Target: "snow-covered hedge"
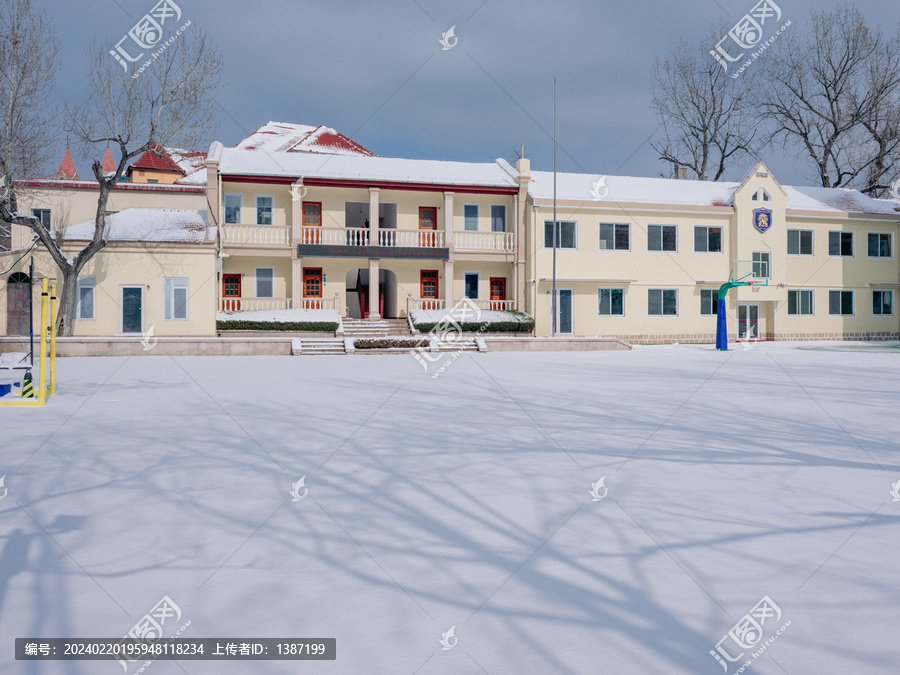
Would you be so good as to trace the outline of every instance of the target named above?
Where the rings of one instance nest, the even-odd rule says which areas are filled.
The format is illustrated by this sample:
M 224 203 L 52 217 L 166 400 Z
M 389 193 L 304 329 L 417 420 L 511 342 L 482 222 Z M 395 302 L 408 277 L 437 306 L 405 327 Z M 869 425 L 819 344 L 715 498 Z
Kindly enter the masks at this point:
M 216 321 L 217 331 L 238 330 L 271 331 L 314 332 L 335 332 L 340 324 L 336 322 L 288 322 L 237 320 Z
M 494 310 L 481 312 L 478 320 L 472 322 L 472 311 L 467 311 L 464 316 L 456 317 L 445 310 L 413 310 L 411 319 L 416 329 L 424 333 L 429 332 L 442 323 L 449 317 L 453 319 L 463 332 L 481 332 L 496 333 L 505 332 L 514 333 L 525 332 L 529 333 L 534 330 L 535 322 L 531 316 L 523 312 L 508 310 L 498 311 Z

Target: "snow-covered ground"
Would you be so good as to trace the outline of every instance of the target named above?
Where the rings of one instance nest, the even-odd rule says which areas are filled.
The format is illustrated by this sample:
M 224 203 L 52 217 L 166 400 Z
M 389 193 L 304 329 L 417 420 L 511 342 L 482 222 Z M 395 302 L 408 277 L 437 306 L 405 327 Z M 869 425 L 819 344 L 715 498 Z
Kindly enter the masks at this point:
M 462 354 L 438 379 L 428 376 L 412 356 L 110 358 L 60 359 L 59 392 L 43 409 L 0 408 L 0 525 L 0 674 L 122 674 L 118 664 L 94 661 L 29 663 L 13 660 L 14 637 L 120 637 L 167 595 L 183 613 L 163 626 L 166 636 L 190 620 L 181 637 L 335 637 L 336 662 L 155 662 L 145 672 L 163 674 L 375 673 L 428 674 L 508 673 L 719 674 L 725 672 L 709 652 L 755 607 L 766 610 L 762 641 L 744 650 L 728 637 L 720 647 L 742 660 L 728 666 L 730 675 L 769 639 L 773 641 L 743 673 L 897 673 L 897 608 L 900 603 L 900 504 L 889 492 L 900 477 L 900 349 L 888 347 L 765 344 L 718 354 L 710 346 L 644 347 L 628 352 Z M 735 633 L 750 645 L 757 637 L 740 630 Z

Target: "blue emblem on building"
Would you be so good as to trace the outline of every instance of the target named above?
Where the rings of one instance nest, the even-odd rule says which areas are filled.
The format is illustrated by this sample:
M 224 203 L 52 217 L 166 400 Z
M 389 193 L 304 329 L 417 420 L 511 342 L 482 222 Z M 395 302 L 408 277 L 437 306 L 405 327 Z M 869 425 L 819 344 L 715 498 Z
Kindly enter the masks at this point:
M 772 211 L 765 208 L 758 208 L 753 211 L 753 223 L 755 227 L 759 232 L 764 233 L 772 226 Z

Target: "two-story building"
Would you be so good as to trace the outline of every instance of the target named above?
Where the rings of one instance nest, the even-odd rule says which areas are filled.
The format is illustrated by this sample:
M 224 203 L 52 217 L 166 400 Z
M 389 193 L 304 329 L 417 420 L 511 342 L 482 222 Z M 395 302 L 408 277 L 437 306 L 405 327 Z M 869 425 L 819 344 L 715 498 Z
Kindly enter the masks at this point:
M 222 264 L 220 310 L 288 309 L 335 309 L 343 316 L 358 318 L 400 318 L 413 309 L 442 309 L 467 296 L 484 308 L 505 309 L 524 306 L 525 281 L 522 233 L 529 178 L 502 160 L 482 164 L 378 157 L 340 134 L 299 125 L 269 123 L 231 149 L 214 142 L 208 155 L 210 223 L 221 226 Z

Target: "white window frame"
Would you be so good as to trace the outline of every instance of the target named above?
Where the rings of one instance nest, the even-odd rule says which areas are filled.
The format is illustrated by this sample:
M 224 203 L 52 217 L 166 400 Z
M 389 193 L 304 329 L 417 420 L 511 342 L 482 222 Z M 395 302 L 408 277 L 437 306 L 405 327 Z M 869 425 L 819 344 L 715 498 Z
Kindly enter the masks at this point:
M 571 223 L 574 229 L 574 247 L 569 247 L 557 246 L 557 251 L 563 251 L 578 250 L 578 220 L 556 220 L 561 225 Z M 553 221 L 545 218 L 544 223 L 544 230 L 542 240 L 543 241 L 545 250 L 552 250 L 553 237 L 551 231 L 551 246 L 546 246 L 546 228 L 547 224 L 553 225 Z M 560 239 L 562 239 L 562 229 L 560 226 Z
M 476 203 L 464 203 L 462 215 L 463 217 L 463 231 L 479 231 L 480 219 L 480 205 Z M 475 207 L 475 225 L 474 229 L 469 229 L 467 223 L 466 208 L 469 207 Z
M 259 222 L 260 218 L 260 209 L 259 202 L 260 198 L 267 198 L 271 199 L 271 210 L 270 217 L 271 223 L 269 224 L 274 224 L 274 195 L 268 194 L 256 194 L 255 197 L 255 224 L 260 225 L 264 224 Z
M 765 188 L 759 188 L 752 197 L 752 201 L 772 202 L 771 196 Z
M 786 252 L 788 256 L 801 257 L 815 257 L 815 230 L 809 229 L 792 228 L 787 230 L 787 238 L 788 236 Z M 811 253 L 802 253 L 802 245 L 801 234 L 808 231 L 811 235 Z M 789 253 L 791 233 L 797 233 L 798 243 L 798 253 Z
M 680 308 L 679 306 L 678 289 L 676 288 L 648 288 L 648 296 L 647 315 L 653 317 L 678 317 Z M 675 294 L 675 314 L 666 314 L 664 311 L 664 292 L 672 290 Z M 650 302 L 649 293 L 656 291 L 661 292 L 660 301 L 660 313 L 658 314 L 650 312 Z
M 772 256 L 770 251 L 753 251 L 751 256 L 752 258 L 752 265 L 754 265 L 753 279 L 772 279 L 771 260 Z M 758 261 L 754 259 L 757 256 L 766 256 L 765 267 L 766 267 L 766 271 L 765 275 L 757 275 L 755 272 L 755 264 L 763 265 L 763 260 Z
M 625 252 L 630 252 L 632 243 L 632 229 L 630 223 L 600 222 L 598 225 L 598 250 L 602 251 Z M 599 248 L 600 234 L 603 225 L 612 226 L 613 229 L 612 248 Z M 619 227 L 626 227 L 628 235 L 628 248 L 616 248 L 616 229 Z
M 223 224 L 241 224 L 243 221 L 243 194 L 239 193 L 225 193 L 223 196 Z M 227 222 L 227 199 L 230 197 L 237 197 L 239 201 L 238 212 L 238 220 L 234 223 Z
M 786 311 L 788 316 L 802 317 L 809 316 L 815 316 L 815 293 L 814 289 L 789 289 Z M 805 293 L 809 293 L 810 301 L 810 313 L 802 313 L 802 303 L 799 294 L 797 298 L 797 306 L 800 311 L 795 313 L 790 312 L 790 293 L 796 293 L 800 294 Z
M 598 316 L 603 317 L 625 317 L 626 291 L 624 287 L 598 287 Z M 612 291 L 619 291 L 622 295 L 621 305 L 622 311 L 617 314 L 612 312 Z M 602 303 L 601 295 L 602 291 L 610 291 L 610 313 L 605 314 L 600 311 L 601 301 Z
M 189 319 L 188 308 L 189 302 L 189 279 L 186 277 L 166 277 L 164 280 L 164 320 L 185 321 Z M 185 314 L 183 317 L 175 317 L 176 299 L 176 289 L 183 289 L 185 296 L 184 308 Z
M 722 226 L 707 226 L 695 225 L 693 234 L 694 236 L 694 242 L 693 247 L 694 253 L 718 255 L 723 255 L 725 248 L 725 228 Z M 714 228 L 720 230 L 720 251 L 709 251 L 709 230 Z M 702 251 L 696 251 L 696 231 L 698 228 L 706 230 L 706 250 Z
M 866 241 L 867 257 L 874 260 L 890 260 L 894 258 L 894 240 L 893 233 L 887 232 L 878 232 L 872 231 L 867 233 Z M 868 252 L 868 241 L 869 235 L 885 235 L 889 237 L 891 256 L 883 256 L 879 255 L 873 256 Z
M 857 247 L 855 233 L 856 232 L 843 230 L 828 230 L 828 257 L 845 258 L 855 258 L 856 256 Z M 851 234 L 851 248 L 852 252 L 850 255 L 834 254 L 831 253 L 831 249 L 830 242 L 832 233 L 836 233 L 841 235 L 846 234 Z
M 469 297 L 465 295 L 466 289 L 466 277 L 470 275 L 475 275 L 477 279 L 476 284 L 476 294 L 475 298 L 469 298 L 475 300 L 480 299 L 480 271 L 463 271 L 463 297 Z
M 491 232 L 502 232 L 493 228 L 493 210 L 495 206 L 503 209 L 503 220 L 504 228 L 503 232 L 509 232 L 508 214 L 507 205 L 505 204 L 497 204 L 491 203 L 489 209 L 489 224 Z
M 895 294 L 893 289 L 879 289 L 875 288 L 877 289 L 873 289 L 873 317 L 893 317 L 895 314 Z M 883 313 L 876 314 L 874 311 L 874 293 L 891 293 L 891 313 L 887 314 Z
M 718 312 L 718 289 L 714 288 L 710 289 L 704 289 L 700 288 L 700 316 L 704 317 L 707 316 L 717 316 Z M 712 293 L 712 307 L 713 311 L 710 313 L 703 313 L 703 296 L 704 292 Z
M 855 317 L 857 307 L 855 290 L 851 289 L 829 289 L 828 304 L 828 308 L 829 316 Z M 845 314 L 841 313 L 835 314 L 831 312 L 831 304 L 830 300 L 832 292 L 847 293 L 851 293 L 852 312 L 849 314 Z
M 647 229 L 648 240 L 647 245 L 647 251 L 651 253 L 678 253 L 678 225 L 664 224 L 648 224 Z M 664 228 L 673 228 L 675 232 L 675 249 L 670 251 L 663 248 L 664 242 Z M 650 248 L 650 227 L 656 227 L 660 228 L 660 240 L 661 248 L 657 250 Z
M 75 320 L 96 320 L 96 301 L 97 297 L 96 290 L 96 279 L 93 277 L 79 277 L 76 282 Z M 82 316 L 81 290 L 85 287 L 91 288 L 92 301 L 91 302 L 92 316 Z
M 256 298 L 274 298 L 274 267 L 255 267 L 254 274 L 254 289 Z M 259 295 L 260 270 L 266 270 L 272 273 L 269 280 L 271 284 L 271 295 L 265 296 Z M 324 277 L 324 270 L 323 275 Z M 324 286 L 324 279 L 323 284 Z

